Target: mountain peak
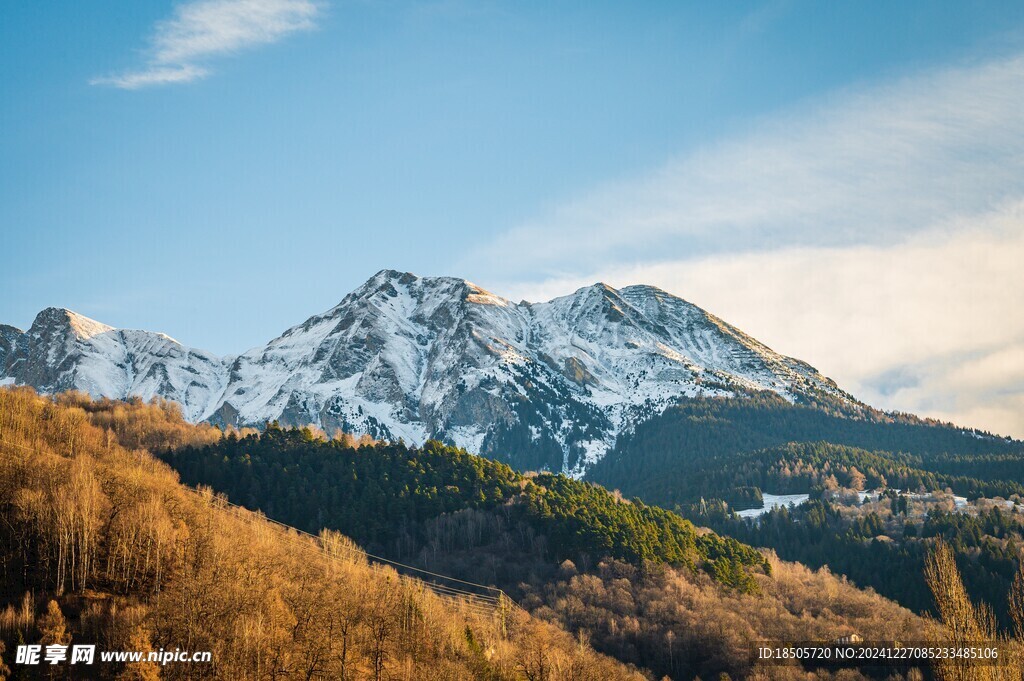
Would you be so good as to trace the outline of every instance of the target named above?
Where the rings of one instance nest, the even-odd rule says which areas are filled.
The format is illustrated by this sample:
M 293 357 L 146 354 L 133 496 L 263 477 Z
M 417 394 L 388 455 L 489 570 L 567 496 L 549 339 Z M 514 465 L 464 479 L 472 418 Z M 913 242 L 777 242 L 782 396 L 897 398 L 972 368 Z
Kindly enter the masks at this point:
M 446 299 L 452 302 L 464 301 L 475 304 L 507 307 L 511 302 L 465 279 L 447 276 L 420 276 L 410 272 L 404 272 L 392 269 L 381 269 L 331 311 L 336 312 L 343 309 L 354 299 L 368 299 L 382 293 L 389 298 L 395 298 L 399 293 L 400 288 L 419 291 L 416 295 L 421 296 L 427 295 L 436 297 L 435 303 L 439 303 Z
M 382 269 L 372 276 L 366 283 L 368 284 L 372 282 L 377 283 L 381 283 L 387 281 L 396 281 L 407 284 L 421 278 L 410 272 L 404 272 L 392 269 Z
M 656 286 L 644 284 L 634 284 L 619 289 L 620 294 L 626 295 L 628 293 L 632 293 L 642 295 L 648 295 L 658 297 L 670 297 L 680 299 L 680 298 Z
M 581 297 L 591 293 L 595 293 L 603 295 L 608 294 L 617 295 L 618 291 L 613 287 L 603 282 L 595 282 L 595 283 L 585 286 L 579 288 L 571 294 L 562 297 Z
M 40 312 L 34 320 L 30 331 L 38 332 L 44 329 L 62 328 L 71 331 L 79 340 L 86 340 L 100 334 L 115 330 L 114 328 L 68 309 L 55 307 L 48 307 Z

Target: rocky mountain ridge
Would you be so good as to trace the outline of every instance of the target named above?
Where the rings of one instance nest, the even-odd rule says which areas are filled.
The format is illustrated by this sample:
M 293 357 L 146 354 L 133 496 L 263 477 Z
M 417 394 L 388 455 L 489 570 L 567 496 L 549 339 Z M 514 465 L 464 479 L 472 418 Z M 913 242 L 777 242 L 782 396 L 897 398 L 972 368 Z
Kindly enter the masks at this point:
M 504 458 L 517 467 L 561 470 L 578 477 L 612 447 L 621 433 L 682 398 L 770 390 L 792 401 L 825 395 L 853 403 L 834 383 L 803 362 L 779 354 L 697 306 L 649 285 L 616 289 L 599 283 L 544 303 L 512 302 L 459 278 L 430 277 L 386 270 L 379 272 L 324 314 L 313 316 L 265 345 L 236 356 L 222 358 L 182 345 L 162 333 L 112 328 L 67 310 L 50 307 L 39 314 L 27 332 L 0 325 L 0 383 L 28 384 L 45 393 L 74 389 L 109 398 L 162 397 L 181 403 L 187 419 L 227 425 L 260 425 L 272 419 L 289 424 L 307 424 L 417 443 L 434 436 L 482 454 Z

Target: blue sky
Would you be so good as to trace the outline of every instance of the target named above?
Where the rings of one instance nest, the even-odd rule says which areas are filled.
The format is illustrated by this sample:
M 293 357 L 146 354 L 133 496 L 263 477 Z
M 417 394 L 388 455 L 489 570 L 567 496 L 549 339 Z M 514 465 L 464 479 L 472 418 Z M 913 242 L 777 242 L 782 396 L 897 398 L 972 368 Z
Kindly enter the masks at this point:
M 921 412 L 1024 436 L 1024 280 L 1019 272 L 1024 240 L 1024 5 L 1018 2 L 541 3 L 235 0 L 97 2 L 7 3 L 0 26 L 0 217 L 3 232 L 0 321 L 26 328 L 39 308 L 61 305 L 113 325 L 164 331 L 185 343 L 226 355 L 242 351 L 329 307 L 381 267 L 465 277 L 508 297 L 545 298 L 593 281 L 654 283 L 708 308 L 780 350 L 806 359 L 875 405 Z

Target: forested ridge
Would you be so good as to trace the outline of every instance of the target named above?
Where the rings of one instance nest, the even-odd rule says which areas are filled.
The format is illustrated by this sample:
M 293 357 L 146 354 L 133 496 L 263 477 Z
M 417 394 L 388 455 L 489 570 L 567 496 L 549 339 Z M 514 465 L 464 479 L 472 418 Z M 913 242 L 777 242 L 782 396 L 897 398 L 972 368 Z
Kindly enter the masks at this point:
M 185 425 L 175 406 L 94 402 L 77 395 L 43 398 L 26 389 L 1 389 L 0 394 L 0 679 L 67 678 L 108 679 L 423 679 L 640 679 L 639 673 L 598 653 L 558 628 L 512 609 L 507 617 L 485 616 L 455 600 L 439 597 L 389 569 L 367 564 L 341 534 L 324 533 L 319 545 L 281 532 L 248 512 L 224 508 L 208 493 L 199 496 L 182 487 L 174 473 L 146 451 L 121 445 L 147 440 L 165 445 L 220 439 L 217 429 Z M 24 643 L 97 645 L 100 650 L 165 650 L 211 651 L 212 662 L 159 666 L 152 662 L 43 666 L 15 665 L 14 647 Z
M 747 504 L 756 494 L 752 487 L 779 481 L 767 474 L 773 452 L 758 456 L 752 453 L 795 443 L 830 443 L 873 453 L 872 467 L 907 473 L 911 481 L 952 486 L 966 496 L 1019 494 L 1024 483 L 1024 443 L 969 431 L 907 415 L 884 414 L 867 408 L 853 412 L 824 404 L 793 404 L 772 393 L 758 393 L 736 398 L 698 398 L 684 400 L 657 416 L 636 426 L 632 433 L 624 435 L 613 451 L 587 474 L 587 479 L 669 508 L 707 498 L 720 498 Z M 825 460 L 815 462 L 819 473 Z
M 427 523 L 447 513 L 470 509 L 500 514 L 534 544 L 543 543 L 542 557 L 553 563 L 568 560 L 593 564 L 606 556 L 630 562 L 654 561 L 693 568 L 702 567 L 722 583 L 743 590 L 756 590 L 756 583 L 747 575 L 749 569 L 767 570 L 768 564 L 761 554 L 735 540 L 697 531 L 693 525 L 674 513 L 633 500 L 622 499 L 597 486 L 554 474 L 523 475 L 504 465 L 431 440 L 419 449 L 396 443 L 378 443 L 356 447 L 341 441 L 321 439 L 311 429 L 282 429 L 271 423 L 262 434 L 253 433 L 240 438 L 233 435 L 203 446 L 186 446 L 160 454 L 190 484 L 208 484 L 246 506 L 260 509 L 275 518 L 315 533 L 325 527 L 341 531 L 362 543 L 392 553 L 404 546 L 417 550 L 425 544 Z
M 931 457 L 901 452 L 873 451 L 820 441 L 816 442 L 794 442 L 752 451 L 713 455 L 706 460 L 690 452 L 679 454 L 677 473 L 686 472 L 675 494 L 690 503 L 719 499 L 728 503 L 732 510 L 760 507 L 764 490 L 773 494 L 810 494 L 817 497 L 823 489 L 840 487 L 857 490 L 872 490 L 890 488 L 914 491 L 950 490 L 969 499 L 981 497 L 1009 497 L 1013 495 L 1024 495 L 1024 485 L 1013 479 L 984 479 L 923 469 L 975 470 L 999 466 L 1018 476 L 1024 460 L 1021 455 L 973 455 L 969 457 Z M 959 467 L 950 465 L 951 460 L 958 462 Z

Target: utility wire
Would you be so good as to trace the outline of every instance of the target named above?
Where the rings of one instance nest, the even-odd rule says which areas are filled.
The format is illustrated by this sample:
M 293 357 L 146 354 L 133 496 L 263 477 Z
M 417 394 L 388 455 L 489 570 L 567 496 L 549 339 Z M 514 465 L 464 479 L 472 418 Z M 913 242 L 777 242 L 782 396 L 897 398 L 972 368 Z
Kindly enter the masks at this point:
M 477 608 L 488 607 L 481 603 L 491 603 L 497 609 L 503 599 L 514 608 L 525 611 L 501 589 L 494 587 L 452 577 L 381 557 L 351 546 L 339 544 L 337 548 L 342 548 L 374 562 L 481 589 L 493 594 L 484 595 L 406 575 L 439 595 L 457 599 Z M 207 493 L 187 485 L 181 484 L 181 488 L 213 506 L 222 505 L 236 512 L 236 516 L 254 525 L 259 518 L 269 525 L 285 531 L 285 537 L 294 545 L 298 545 L 333 559 L 318 536 L 270 518 L 260 512 L 254 512 L 213 493 L 211 488 L 207 499 Z M 310 545 L 306 542 L 294 541 L 287 535 L 290 531 L 301 537 L 305 537 L 313 541 L 319 548 Z M 35 449 L 24 445 L 0 439 L 0 443 L 19 448 L 37 454 Z

